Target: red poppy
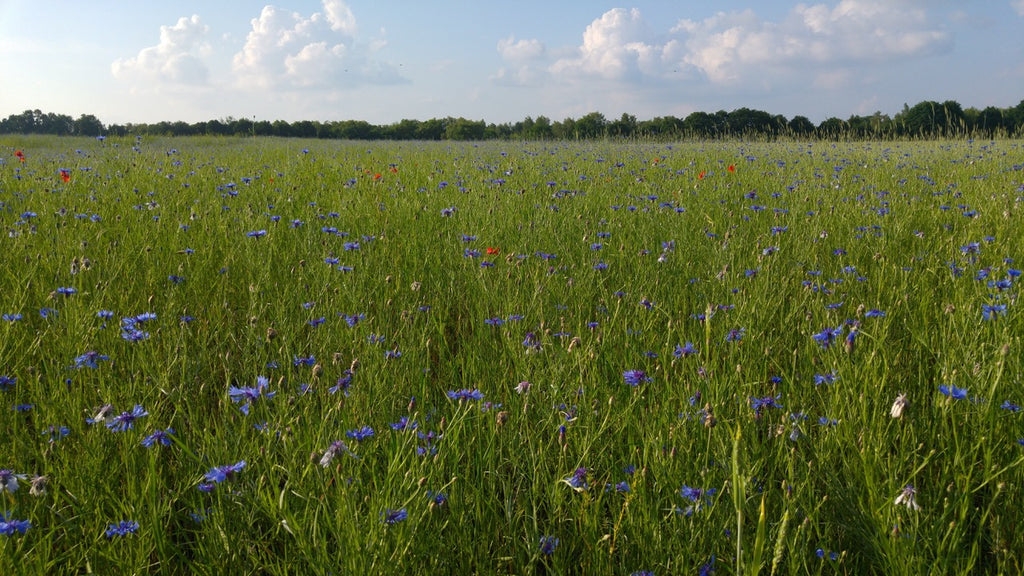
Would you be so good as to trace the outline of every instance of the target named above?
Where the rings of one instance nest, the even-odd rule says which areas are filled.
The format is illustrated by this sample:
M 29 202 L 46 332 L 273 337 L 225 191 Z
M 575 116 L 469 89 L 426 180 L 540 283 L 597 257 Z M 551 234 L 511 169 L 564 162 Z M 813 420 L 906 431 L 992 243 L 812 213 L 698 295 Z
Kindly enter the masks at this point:
M 701 171 L 698 176 L 698 178 L 699 180 L 704 178 L 706 175 L 706 171 Z
M 24 153 L 20 150 L 15 151 L 15 155 L 21 162 L 25 162 L 25 157 Z
M 70 170 L 64 169 L 60 169 L 59 173 L 62 180 L 62 181 L 66 183 L 70 181 L 71 175 Z
M 486 254 L 489 255 L 496 255 L 500 252 L 499 248 L 488 247 L 486 250 Z
M 733 165 L 729 165 L 727 168 L 728 172 L 733 173 L 735 173 L 735 166 Z
M 394 166 L 390 167 L 390 171 L 395 174 L 399 173 L 397 167 L 392 167 Z
M 383 176 L 379 173 L 375 173 L 374 176 L 374 180 L 376 181 L 381 179 L 382 177 Z

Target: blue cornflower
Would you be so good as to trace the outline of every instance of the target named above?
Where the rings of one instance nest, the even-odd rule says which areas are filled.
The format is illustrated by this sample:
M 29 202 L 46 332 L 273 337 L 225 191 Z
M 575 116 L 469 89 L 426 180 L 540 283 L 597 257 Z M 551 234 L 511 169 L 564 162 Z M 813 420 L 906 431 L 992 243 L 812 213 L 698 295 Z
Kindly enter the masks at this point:
M 12 377 L 4 375 L 0 375 L 0 391 L 4 391 L 15 386 L 17 382 L 17 377 Z
M 6 491 L 13 494 L 19 488 L 18 479 L 24 480 L 26 476 L 23 474 L 16 474 L 12 471 L 8 469 L 0 469 L 0 493 Z
M 960 400 L 967 398 L 967 389 L 954 386 L 939 385 L 939 390 L 941 394 L 948 396 L 953 399 Z
M 246 466 L 246 461 L 242 460 L 234 464 L 216 467 L 212 468 L 209 472 L 204 475 L 204 479 L 210 483 L 220 483 L 228 480 L 232 480 L 236 474 Z
M 440 215 L 443 217 L 449 217 L 453 215 L 456 210 L 457 209 L 453 206 L 451 207 L 445 208 L 440 211 Z
M 1021 410 L 1020 406 L 1011 402 L 1007 400 L 1002 403 L 1000 407 L 1001 408 L 1015 413 Z
M 257 238 L 267 235 L 267 231 L 264 228 L 263 230 L 251 231 L 247 233 L 246 232 L 246 237 Z
M 346 431 L 346 436 L 357 441 L 362 441 L 375 435 L 373 428 L 369 426 L 363 426 L 360 428 Z
M 459 390 L 448 390 L 447 395 L 451 400 L 466 401 L 478 401 L 484 399 L 484 394 L 477 389 L 469 390 L 471 389 L 463 389 Z
M 484 319 L 484 323 L 491 326 L 500 326 L 504 324 L 504 319 L 497 317 L 490 318 Z
M 149 415 L 149 413 L 143 409 L 141 405 L 136 404 L 131 412 L 126 411 L 115 417 L 105 425 L 114 432 L 122 432 L 133 428 L 133 424 L 136 419 Z
M 448 496 L 447 493 L 440 492 L 436 492 L 432 490 L 427 490 L 427 498 L 431 500 L 431 506 L 442 506 L 446 504 L 448 500 Z
M 541 536 L 539 542 L 540 552 L 545 555 L 552 555 L 559 543 L 559 539 L 553 536 Z
M 74 368 L 79 369 L 85 367 L 94 369 L 98 367 L 97 361 L 109 361 L 109 356 L 100 354 L 94 351 L 88 351 L 74 359 L 75 364 Z
M 385 512 L 381 512 L 381 519 L 384 524 L 393 525 L 407 519 L 408 515 L 406 508 L 402 508 L 395 510 L 386 507 Z
M 871 309 L 865 312 L 865 318 L 884 317 L 886 316 L 886 312 L 878 309 Z
M 4 313 L 1 318 L 5 321 L 12 322 L 18 321 L 23 319 L 23 315 L 19 313 Z
M 589 487 L 586 481 L 588 470 L 584 467 L 580 467 L 575 470 L 571 476 L 562 479 L 562 481 L 577 491 L 584 491 Z
M 728 332 L 724 340 L 727 342 L 741 341 L 745 333 L 745 328 L 740 328 L 738 329 L 733 329 Z
M 47 319 L 52 316 L 58 315 L 58 311 L 52 308 L 44 307 L 39 309 L 39 313 L 42 318 Z
M 17 533 L 23 534 L 31 527 L 31 523 L 26 520 L 19 520 L 11 519 L 9 513 L 5 512 L 0 515 L 0 534 L 7 536 L 11 536 Z
M 73 295 L 77 293 L 77 289 L 73 287 L 58 287 L 55 292 L 62 295 Z
M 349 394 L 348 389 L 350 387 L 354 372 L 351 370 L 345 370 L 334 386 L 328 389 L 329 393 L 334 394 L 338 391 L 341 390 L 346 397 Z
M 165 446 L 171 445 L 171 441 L 170 437 L 174 434 L 173 428 L 168 428 L 165 430 L 157 430 L 145 438 L 141 443 L 143 446 L 149 448 L 156 444 L 161 444 Z
M 229 388 L 229 395 L 234 403 L 239 403 L 245 400 L 245 404 L 240 407 L 241 412 L 247 416 L 249 413 L 250 403 L 258 399 L 262 396 L 268 399 L 272 398 L 277 392 L 264 392 L 264 390 L 269 384 L 269 379 L 263 376 L 258 376 L 257 381 L 257 386 L 253 387 L 237 387 L 233 386 Z
M 814 374 L 814 381 L 815 385 L 831 384 L 835 382 L 839 377 L 833 373 L 829 373 L 825 374 Z
M 781 394 L 774 397 L 768 396 L 759 398 L 755 397 L 750 397 L 749 399 L 751 407 L 757 416 L 760 416 L 765 408 L 775 408 L 780 409 L 784 408 L 777 402 L 781 398 Z
M 112 538 L 115 536 L 122 536 L 134 535 L 137 531 L 139 527 L 138 523 L 135 521 L 122 521 L 110 524 L 105 533 L 108 538 Z
M 637 386 L 643 382 L 649 382 L 653 380 L 642 370 L 627 370 L 622 373 L 625 383 L 631 386 Z
M 843 326 L 838 327 L 833 329 L 825 328 L 820 332 L 813 335 L 812 338 L 820 344 L 823 349 L 828 349 L 835 340 L 843 335 Z
M 1006 304 L 992 305 L 983 304 L 982 307 L 983 320 L 992 320 L 998 315 L 1006 315 Z
M 681 345 L 677 344 L 673 354 L 677 358 L 685 358 L 697 354 L 698 352 L 697 350 L 691 342 L 686 342 L 685 345 Z
M 304 365 L 309 366 L 315 366 L 316 362 L 315 356 L 311 355 L 305 358 L 296 356 L 293 361 L 293 365 L 296 366 Z

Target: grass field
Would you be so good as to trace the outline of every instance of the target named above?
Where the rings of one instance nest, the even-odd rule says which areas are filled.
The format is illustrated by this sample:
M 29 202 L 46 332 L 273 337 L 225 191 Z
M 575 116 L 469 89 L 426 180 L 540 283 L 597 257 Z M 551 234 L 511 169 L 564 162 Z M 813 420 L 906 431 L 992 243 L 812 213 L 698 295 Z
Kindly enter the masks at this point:
M 352 143 L 262 139 L 68 139 L 4 136 L 0 149 L 0 573 L 405 574 L 992 574 L 1024 571 L 1023 319 L 1016 306 L 1023 255 L 1024 143 L 1017 141 L 916 143 Z

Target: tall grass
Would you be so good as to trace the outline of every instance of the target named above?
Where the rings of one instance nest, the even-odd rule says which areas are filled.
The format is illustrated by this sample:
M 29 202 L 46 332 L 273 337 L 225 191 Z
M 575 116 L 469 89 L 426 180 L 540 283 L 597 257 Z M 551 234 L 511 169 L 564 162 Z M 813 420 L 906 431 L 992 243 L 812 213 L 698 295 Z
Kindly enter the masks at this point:
M 1021 316 L 1016 309 L 1024 179 L 1020 142 L 611 144 L 517 143 L 458 144 L 325 142 L 251 139 L 5 139 L 0 174 L 0 322 L 0 496 L 2 573 L 638 573 L 1015 573 L 1023 568 L 1018 532 L 1022 516 Z M 909 401 L 897 418 L 890 413 L 901 394 Z

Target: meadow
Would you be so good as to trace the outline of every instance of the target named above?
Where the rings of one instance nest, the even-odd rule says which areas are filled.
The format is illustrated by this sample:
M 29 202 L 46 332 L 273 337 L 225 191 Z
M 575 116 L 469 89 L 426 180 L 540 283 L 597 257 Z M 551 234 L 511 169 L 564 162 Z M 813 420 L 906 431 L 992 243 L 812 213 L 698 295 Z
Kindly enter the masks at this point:
M 618 143 L 614 142 L 362 143 L 253 138 L 72 138 L 3 136 L 0 147 L 0 574 L 116 573 L 279 574 L 992 574 L 1024 571 L 1023 317 L 1016 307 L 1023 258 L 1024 141 Z

